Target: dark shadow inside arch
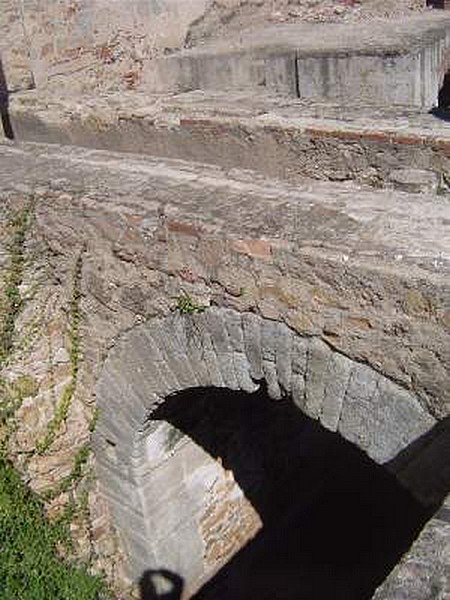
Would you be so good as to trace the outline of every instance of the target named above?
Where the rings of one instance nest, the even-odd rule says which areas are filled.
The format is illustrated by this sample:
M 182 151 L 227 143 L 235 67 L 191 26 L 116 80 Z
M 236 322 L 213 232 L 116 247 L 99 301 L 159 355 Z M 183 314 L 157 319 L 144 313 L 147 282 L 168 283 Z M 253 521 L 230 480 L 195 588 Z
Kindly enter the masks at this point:
M 304 416 L 290 400 L 272 401 L 264 388 L 254 394 L 211 388 L 201 388 L 182 392 L 170 398 L 152 415 L 152 419 L 167 421 L 191 438 L 213 457 L 220 457 L 224 467 L 233 471 L 236 481 L 263 521 L 263 529 L 195 595 L 196 600 L 291 600 L 308 599 L 359 600 L 368 599 L 410 546 L 433 512 L 433 508 L 421 506 L 384 468 L 377 465 L 353 445 Z M 146 593 L 142 587 L 142 600 L 161 598 L 176 600 L 176 596 L 158 596 L 154 590 Z
M 438 98 L 438 102 L 436 107 L 432 108 L 430 112 L 435 116 L 441 119 L 446 121 L 450 121 L 450 70 L 445 74 L 442 86 L 439 91 Z
M 14 139 L 14 132 L 9 112 L 9 92 L 1 58 L 0 56 L 0 118 L 2 125 L 4 134 L 7 139 Z

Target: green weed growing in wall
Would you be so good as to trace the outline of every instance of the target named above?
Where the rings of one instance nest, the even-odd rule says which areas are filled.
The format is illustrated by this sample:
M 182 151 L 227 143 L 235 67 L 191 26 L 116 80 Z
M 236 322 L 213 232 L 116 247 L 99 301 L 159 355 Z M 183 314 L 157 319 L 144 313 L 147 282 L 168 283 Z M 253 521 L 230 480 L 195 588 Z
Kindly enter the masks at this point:
M 200 305 L 195 302 L 190 295 L 183 291 L 177 298 L 177 302 L 175 308 L 180 314 L 188 315 L 205 312 L 206 306 Z
M 81 354 L 81 340 L 80 333 L 81 313 L 80 309 L 81 291 L 81 284 L 83 257 L 84 248 L 80 253 L 76 263 L 73 279 L 72 292 L 69 315 L 69 332 L 71 377 L 69 382 L 64 389 L 58 403 L 53 416 L 47 428 L 46 435 L 38 442 L 37 447 L 38 452 L 42 454 L 49 448 L 54 441 L 62 425 L 67 418 L 77 383 Z
M 14 342 L 15 326 L 17 317 L 22 307 L 22 301 L 20 293 L 20 286 L 23 280 L 25 260 L 25 245 L 26 237 L 32 218 L 32 205 L 29 206 L 15 213 L 10 220 L 8 229 L 11 233 L 8 247 L 10 259 L 7 267 L 3 284 L 3 293 L 0 299 L 0 369 L 3 367 L 13 347 Z

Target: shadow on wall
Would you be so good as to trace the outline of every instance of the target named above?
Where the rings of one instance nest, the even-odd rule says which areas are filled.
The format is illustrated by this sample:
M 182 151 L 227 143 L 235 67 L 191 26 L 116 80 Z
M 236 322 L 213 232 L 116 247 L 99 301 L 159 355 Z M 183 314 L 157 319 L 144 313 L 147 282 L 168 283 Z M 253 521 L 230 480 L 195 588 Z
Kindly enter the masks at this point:
M 438 103 L 437 107 L 432 108 L 430 112 L 435 116 L 441 119 L 446 121 L 450 121 L 450 71 L 446 73 L 444 79 L 443 84 L 439 92 L 438 99 Z
M 416 497 L 421 499 L 423 503 L 429 504 L 440 505 L 450 491 L 450 416 L 437 423 L 430 431 L 419 438 L 402 451 L 385 466 L 391 473 L 397 473 L 399 479 L 408 489 L 413 490 Z
M 253 394 L 210 388 L 184 391 L 170 398 L 152 415 L 152 419 L 165 421 L 187 435 L 213 457 L 220 460 L 225 469 L 233 471 L 236 481 L 263 521 L 263 529 L 218 572 L 194 597 L 198 600 L 296 600 L 302 598 L 345 600 L 368 600 L 414 540 L 436 507 L 422 505 L 384 468 L 376 464 L 355 446 L 303 415 L 290 400 L 272 401 L 264 388 Z M 184 584 L 177 575 L 161 571 L 149 571 L 144 575 L 146 588 L 141 586 L 142 599 L 179 600 Z M 155 575 L 161 575 L 174 585 L 172 589 L 156 586 Z
M 439 9 L 444 9 L 446 8 L 445 4 L 445 0 L 427 0 L 426 3 L 427 6 L 432 8 Z
M 147 570 L 142 576 L 139 582 L 140 596 L 141 600 L 180 600 L 184 586 L 182 578 L 174 573 L 164 569 L 157 570 Z
M 4 134 L 6 138 L 10 139 L 14 139 L 14 133 L 9 113 L 9 95 L 6 78 L 3 67 L 2 61 L 0 56 L 0 116 L 2 123 Z

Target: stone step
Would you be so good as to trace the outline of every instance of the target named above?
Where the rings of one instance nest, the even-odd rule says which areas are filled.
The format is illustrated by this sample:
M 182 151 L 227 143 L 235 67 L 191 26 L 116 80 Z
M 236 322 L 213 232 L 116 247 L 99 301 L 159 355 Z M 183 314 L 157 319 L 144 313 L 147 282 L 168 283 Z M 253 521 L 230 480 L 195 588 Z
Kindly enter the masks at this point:
M 122 94 L 74 99 L 44 98 L 31 92 L 12 96 L 11 115 L 17 140 L 79 145 L 86 147 L 139 153 L 166 158 L 185 159 L 217 165 L 225 169 L 240 168 L 250 169 L 272 177 L 295 181 L 303 176 L 334 181 L 354 180 L 372 185 L 422 190 L 439 187 L 444 192 L 450 178 L 450 122 L 412 107 L 372 107 L 365 105 L 344 106 L 339 104 L 306 102 L 298 99 L 249 93 L 197 92 L 173 95 Z
M 147 88 L 156 92 L 203 90 L 220 90 L 227 91 L 241 89 L 263 90 L 315 101 L 361 102 L 386 105 L 411 105 L 431 108 L 436 102 L 443 75 L 448 68 L 448 50 L 450 46 L 450 16 L 443 11 L 424 15 L 417 15 L 399 20 L 381 20 L 365 24 L 318 24 L 302 23 L 267 26 L 242 32 L 234 37 L 202 44 L 191 49 L 186 49 L 146 64 L 143 73 L 143 80 Z
M 377 270 L 385 268 L 408 274 L 416 267 L 426 277 L 439 278 L 450 270 L 450 226 L 448 216 L 448 198 L 430 193 L 415 194 L 391 190 L 378 190 L 352 183 L 320 182 L 305 178 L 293 184 L 280 180 L 268 178 L 248 170 L 225 170 L 215 166 L 177 160 L 160 160 L 145 156 L 75 147 L 29 143 L 0 143 L 0 188 L 5 194 L 9 188 L 32 192 L 37 186 L 41 195 L 48 189 L 76 190 L 82 185 L 87 207 L 102 204 L 108 213 L 138 214 L 145 213 L 148 233 L 157 227 L 162 218 L 168 234 L 191 239 L 221 238 L 239 254 L 265 260 L 282 251 L 300 251 L 318 253 L 342 266 L 356 260 L 370 265 Z M 132 244 L 126 251 L 132 252 Z

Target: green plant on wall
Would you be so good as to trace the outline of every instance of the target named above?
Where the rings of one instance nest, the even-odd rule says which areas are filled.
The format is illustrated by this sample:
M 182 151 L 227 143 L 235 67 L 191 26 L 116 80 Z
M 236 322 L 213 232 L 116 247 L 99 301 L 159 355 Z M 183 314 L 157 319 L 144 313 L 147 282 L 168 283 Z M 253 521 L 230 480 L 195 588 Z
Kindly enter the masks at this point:
M 45 435 L 39 442 L 37 448 L 42 455 L 51 445 L 54 441 L 62 425 L 67 418 L 77 383 L 81 354 L 80 322 L 81 318 L 80 304 L 81 294 L 82 260 L 84 248 L 80 253 L 77 259 L 73 278 L 72 293 L 69 315 L 69 330 L 71 378 L 69 382 L 64 389 L 58 403 L 53 416 L 47 428 Z
M 26 241 L 32 221 L 33 206 L 30 202 L 28 207 L 12 212 L 5 229 L 9 237 L 8 252 L 9 261 L 2 270 L 0 285 L 0 525 L 0 600 L 98 600 L 108 597 L 106 586 L 100 577 L 90 575 L 85 564 L 74 565 L 63 561 L 58 552 L 70 543 L 69 525 L 80 509 L 74 501 L 70 502 L 55 523 L 49 523 L 45 516 L 43 503 L 21 480 L 20 476 L 6 455 L 8 438 L 15 426 L 15 415 L 24 398 L 32 398 L 38 393 L 39 383 L 30 375 L 22 374 L 11 380 L 1 373 L 9 364 L 20 342 L 17 338 L 17 321 L 25 301 L 21 294 L 26 262 Z M 81 264 L 78 260 L 72 296 L 70 330 L 72 378 L 70 388 L 63 395 L 63 400 L 69 404 L 78 370 L 80 350 L 79 327 L 80 316 L 79 311 Z M 71 489 L 85 473 L 89 455 L 89 446 L 83 446 L 75 455 L 73 467 L 69 475 L 58 484 L 49 497 Z
M 199 313 L 204 312 L 207 306 L 200 305 L 196 303 L 190 295 L 183 291 L 177 298 L 177 302 L 175 308 L 180 314 L 187 315 Z
M 15 325 L 17 317 L 22 307 L 22 300 L 20 292 L 20 286 L 23 279 L 25 260 L 25 241 L 32 217 L 32 205 L 29 206 L 13 214 L 10 219 L 7 228 L 10 234 L 10 240 L 8 245 L 9 257 L 9 263 L 5 271 L 5 275 L 3 278 L 3 293 L 0 299 L 0 369 L 3 367 L 12 350 L 14 342 Z
M 38 499 L 21 481 L 16 471 L 1 453 L 0 455 L 0 600 L 99 600 L 106 597 L 105 585 L 101 578 L 89 575 L 83 565 L 76 566 L 65 563 L 57 555 L 57 550 L 67 534 L 65 524 L 61 521 L 50 525 L 45 517 L 42 505 Z

